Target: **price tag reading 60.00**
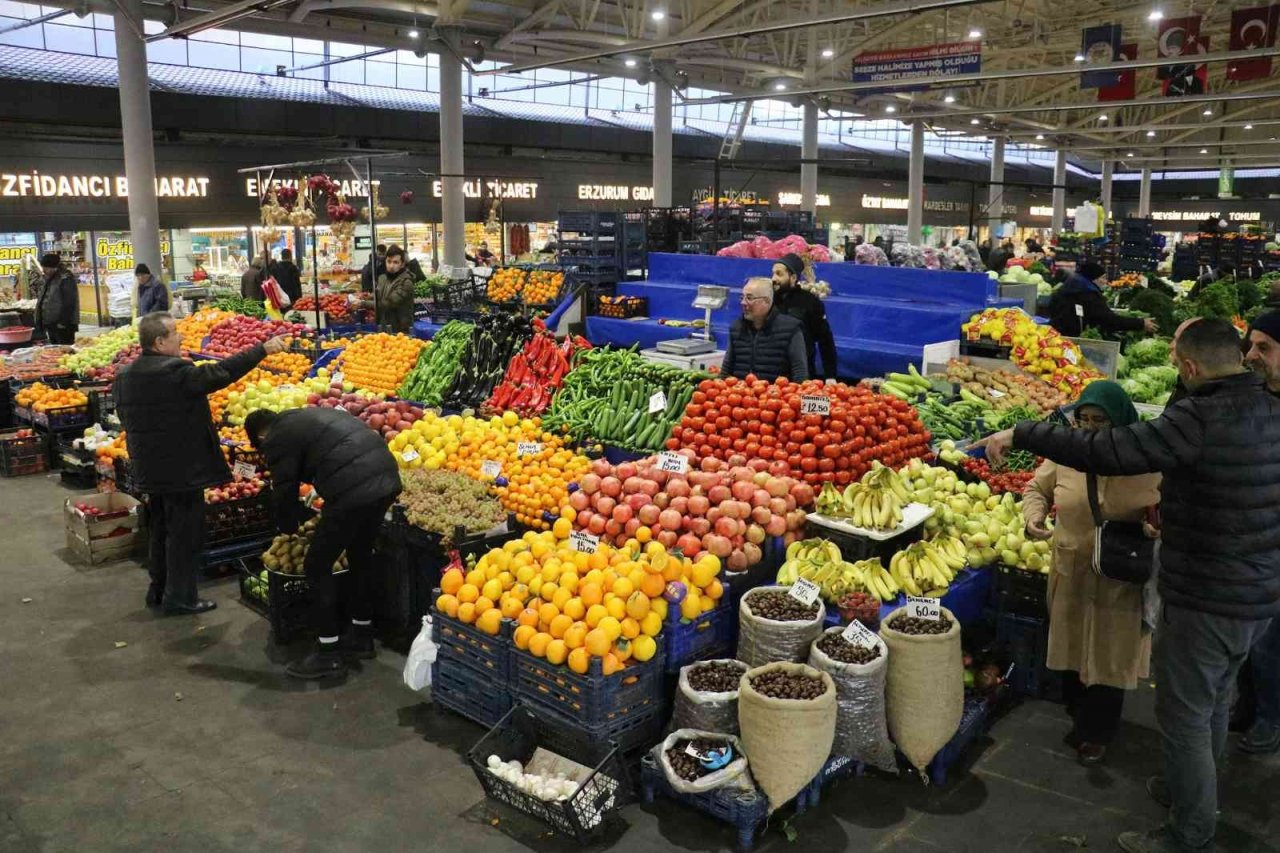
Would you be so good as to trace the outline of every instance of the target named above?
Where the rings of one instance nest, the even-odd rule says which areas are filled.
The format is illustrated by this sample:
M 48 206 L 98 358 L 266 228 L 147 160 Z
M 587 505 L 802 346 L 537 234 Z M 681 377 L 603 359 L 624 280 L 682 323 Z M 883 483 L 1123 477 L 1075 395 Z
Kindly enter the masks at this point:
M 937 621 L 941 618 L 941 606 L 935 598 L 907 596 L 905 608 L 908 616 L 924 620 Z
M 816 584 L 804 578 L 799 578 L 791 587 L 789 591 L 790 596 L 806 606 L 811 605 L 816 601 L 820 591 L 820 587 Z
M 801 399 L 800 414 L 815 414 L 825 416 L 830 415 L 830 398 L 824 395 L 802 395 Z
M 688 471 L 688 460 L 686 456 L 672 451 L 664 451 L 658 454 L 658 464 L 659 470 L 669 473 L 684 474 Z
M 570 536 L 570 544 L 576 551 L 589 554 L 593 554 L 597 551 L 600 539 L 599 537 L 583 531 L 574 531 Z

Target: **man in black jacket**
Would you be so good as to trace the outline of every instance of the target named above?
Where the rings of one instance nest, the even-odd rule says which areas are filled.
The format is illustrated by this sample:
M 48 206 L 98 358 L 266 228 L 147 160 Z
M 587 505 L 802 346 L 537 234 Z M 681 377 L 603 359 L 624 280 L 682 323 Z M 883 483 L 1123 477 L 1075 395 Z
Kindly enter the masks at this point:
M 301 274 L 299 269 L 292 259 L 292 253 L 290 249 L 286 248 L 280 251 L 280 261 L 271 263 L 269 267 L 270 272 L 282 289 L 290 298 L 291 302 L 296 302 L 301 296 Z
M 784 256 L 775 263 L 772 270 L 772 280 L 774 288 L 774 307 L 782 314 L 794 317 L 803 323 L 808 365 L 808 376 L 816 378 L 837 378 L 837 356 L 833 334 L 821 298 L 800 286 L 800 277 L 804 270 L 804 261 L 793 252 Z M 815 357 L 815 347 L 821 357 L 823 372 L 818 372 Z
M 162 607 L 166 613 L 194 614 L 212 610 L 217 604 L 197 597 L 197 578 L 204 538 L 204 489 L 228 481 L 230 476 L 211 417 L 207 395 L 231 384 L 249 371 L 268 354 L 284 351 L 283 339 L 275 338 L 217 363 L 197 366 L 180 357 L 181 339 L 174 320 L 165 312 L 146 314 L 139 323 L 140 358 L 120 372 L 112 388 L 118 414 L 124 428 L 134 479 L 149 501 L 151 585 L 146 598 L 148 607 Z
M 1087 260 L 1080 263 L 1075 272 L 1053 292 L 1050 301 L 1050 325 L 1067 337 L 1079 337 L 1086 328 L 1093 327 L 1103 332 L 1115 335 L 1130 331 L 1144 331 L 1153 334 L 1159 330 L 1154 320 L 1126 317 L 1116 314 L 1107 304 L 1101 287 L 1106 279 L 1105 269 L 1097 261 Z
M 771 280 L 760 277 L 747 280 L 741 299 L 743 315 L 730 326 L 728 346 L 722 366 L 722 373 L 740 378 L 752 375 L 771 382 L 781 375 L 798 382 L 808 379 L 808 365 L 802 323 L 794 317 L 779 313 L 773 306 L 773 292 Z
M 51 344 L 73 344 L 78 330 L 79 320 L 79 306 L 78 283 L 75 276 L 63 265 L 58 253 L 47 253 L 40 259 L 44 278 L 37 301 L 36 314 L 36 323 L 44 332 Z
M 1152 796 L 1172 803 L 1167 826 L 1149 834 L 1123 833 L 1117 841 L 1128 853 L 1156 853 L 1212 849 L 1217 811 L 1217 765 L 1225 748 L 1232 684 L 1248 652 L 1280 611 L 1280 399 L 1264 391 L 1262 379 L 1242 367 L 1239 336 L 1229 322 L 1202 318 L 1183 329 L 1176 351 L 1179 373 L 1190 394 L 1154 421 L 1094 432 L 1068 429 L 1044 423 L 1025 422 L 983 441 L 992 464 L 999 464 L 1010 445 L 1049 458 L 1061 465 L 1109 477 L 1161 472 L 1162 544 L 1158 585 L 1164 603 L 1155 645 L 1156 716 L 1162 733 L 1166 777 L 1148 782 Z
M 368 659 L 375 656 L 371 625 L 374 540 L 385 515 L 402 488 L 396 462 L 381 435 L 359 419 L 339 409 L 309 408 L 276 414 L 262 409 L 249 414 L 244 427 L 252 444 L 262 452 L 271 475 L 280 529 L 288 534 L 296 530 L 299 520 L 298 484 L 311 483 L 325 504 L 304 561 L 310 601 L 310 618 L 318 643 L 306 657 L 287 666 L 288 674 L 305 679 L 340 677 L 346 673 L 344 654 Z M 352 575 L 351 631 L 342 636 L 337 617 L 337 593 L 332 567 L 345 550 Z

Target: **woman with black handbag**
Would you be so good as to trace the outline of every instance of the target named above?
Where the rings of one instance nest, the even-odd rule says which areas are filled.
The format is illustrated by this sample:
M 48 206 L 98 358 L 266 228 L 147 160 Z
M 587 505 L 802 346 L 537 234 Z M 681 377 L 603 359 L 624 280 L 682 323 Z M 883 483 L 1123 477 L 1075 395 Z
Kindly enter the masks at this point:
M 1023 513 L 1028 537 L 1053 540 L 1053 564 L 1048 579 L 1049 630 L 1047 667 L 1062 672 L 1066 704 L 1075 724 L 1063 741 L 1077 750 L 1079 762 L 1087 767 L 1102 762 L 1119 725 L 1125 693 L 1148 675 L 1152 638 L 1143 626 L 1143 586 L 1151 573 L 1151 548 L 1144 522 L 1159 500 L 1160 474 L 1098 478 L 1045 460 L 1023 497 Z M 1083 390 L 1074 412 L 1077 428 L 1094 430 L 1128 425 L 1138 420 L 1138 414 L 1124 390 L 1114 382 L 1096 381 Z M 1056 507 L 1057 518 L 1051 531 L 1046 522 L 1051 509 Z

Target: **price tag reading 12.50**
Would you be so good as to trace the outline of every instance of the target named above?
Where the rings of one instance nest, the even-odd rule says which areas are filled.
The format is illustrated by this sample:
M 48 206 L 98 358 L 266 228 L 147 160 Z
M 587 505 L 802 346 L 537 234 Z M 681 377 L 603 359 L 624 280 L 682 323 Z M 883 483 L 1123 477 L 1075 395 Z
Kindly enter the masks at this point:
M 672 451 L 664 451 L 658 454 L 658 464 L 659 470 L 669 473 L 684 474 L 688 472 L 688 460 L 686 456 Z
M 598 536 L 590 534 L 584 531 L 574 531 L 570 536 L 570 543 L 574 550 L 584 553 L 593 554 L 597 551 L 600 539 Z
M 908 616 L 924 620 L 937 621 L 941 618 L 941 608 L 939 603 L 936 599 L 925 597 L 916 597 L 908 595 L 905 607 Z
M 495 478 L 501 474 L 502 468 L 501 463 L 493 460 L 487 460 L 482 463 L 481 470 L 482 474 L 486 477 Z
M 820 591 L 820 587 L 816 584 L 804 578 L 799 578 L 791 587 L 789 591 L 790 596 L 806 606 L 812 605 L 816 601 Z
M 845 628 L 841 636 L 852 645 L 863 648 L 873 648 L 878 645 L 878 639 L 874 632 L 867 628 L 861 621 L 855 619 Z
M 826 416 L 830 414 L 830 398 L 824 395 L 801 395 L 800 414 L 816 414 Z

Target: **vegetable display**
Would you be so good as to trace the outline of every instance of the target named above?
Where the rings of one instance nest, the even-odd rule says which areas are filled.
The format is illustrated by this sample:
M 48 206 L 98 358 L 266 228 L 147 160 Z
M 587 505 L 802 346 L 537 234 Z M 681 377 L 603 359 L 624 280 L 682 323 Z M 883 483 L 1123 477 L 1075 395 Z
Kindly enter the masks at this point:
M 443 399 L 443 405 L 454 410 L 475 409 L 488 398 L 502 377 L 513 355 L 520 350 L 532 333 L 529 321 L 520 317 L 504 313 L 482 315 L 474 324 L 470 344 L 465 350 L 459 370 Z
M 520 351 L 513 356 L 501 381 L 483 407 L 486 412 L 514 411 L 523 417 L 537 416 L 546 410 L 569 371 L 574 354 L 580 350 L 591 348 L 591 344 L 582 337 L 567 335 L 563 344 L 557 345 L 554 337 L 540 320 L 534 320 L 535 333 Z
M 1077 346 L 1051 327 L 1038 325 L 1025 313 L 1017 309 L 998 309 L 990 308 L 971 317 L 961 328 L 962 337 L 970 341 L 988 340 L 1011 347 L 1010 359 L 1016 364 L 1074 399 L 1088 382 L 1103 377 L 1086 360 Z
M 980 402 L 994 409 L 1001 410 L 1016 408 L 1034 407 L 1044 414 L 1069 403 L 1067 394 L 1024 374 L 1003 369 L 991 370 L 972 365 L 966 359 L 952 359 L 947 366 L 946 379 L 961 385 L 963 398 L 972 402 Z M 972 397 L 965 396 L 964 391 L 969 391 Z
M 453 319 L 432 337 L 431 345 L 421 350 L 414 368 L 407 374 L 396 393 L 403 398 L 420 402 L 428 406 L 438 406 L 452 383 L 460 367 L 464 351 L 471 340 L 474 325 Z
M 265 309 L 263 301 L 245 298 L 237 295 L 225 295 L 214 299 L 211 304 L 212 308 L 234 314 L 255 318 L 265 318 Z

